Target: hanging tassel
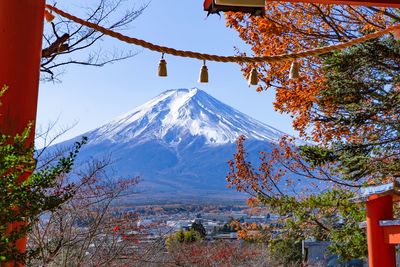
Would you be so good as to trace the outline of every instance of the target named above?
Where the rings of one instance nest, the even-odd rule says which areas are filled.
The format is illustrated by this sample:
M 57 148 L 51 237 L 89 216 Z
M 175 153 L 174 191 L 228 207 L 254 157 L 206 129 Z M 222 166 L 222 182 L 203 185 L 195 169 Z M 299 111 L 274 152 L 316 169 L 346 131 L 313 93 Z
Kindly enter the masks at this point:
M 47 22 L 52 22 L 54 20 L 55 16 L 47 10 L 45 10 L 44 15 Z
M 203 66 L 201 68 L 198 82 L 203 83 L 208 83 L 209 79 L 208 74 L 208 69 L 206 65 L 206 61 L 204 59 L 203 64 Z
M 167 77 L 167 63 L 165 59 L 164 58 L 164 53 L 162 53 L 162 58 L 160 60 L 158 68 L 158 76 L 161 77 Z
M 258 77 L 258 75 L 257 68 L 253 67 L 251 71 L 248 79 L 248 84 L 249 86 L 253 85 L 257 85 L 259 80 Z
M 291 66 L 289 75 L 289 79 L 293 79 L 301 77 L 300 76 L 299 72 L 300 70 L 300 63 L 296 60 L 294 61 L 293 61 Z

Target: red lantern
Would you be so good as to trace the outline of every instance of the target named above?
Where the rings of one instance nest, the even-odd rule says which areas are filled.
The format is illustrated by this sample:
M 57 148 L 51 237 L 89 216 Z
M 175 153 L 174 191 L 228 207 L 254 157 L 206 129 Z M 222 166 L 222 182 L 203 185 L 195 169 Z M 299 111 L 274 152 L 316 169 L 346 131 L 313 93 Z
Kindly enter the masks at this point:
M 265 10 L 265 0 L 205 0 L 204 5 L 204 10 L 212 14 L 215 13 L 230 11 L 236 12 L 240 12 L 249 13 L 255 15 L 263 15 Z

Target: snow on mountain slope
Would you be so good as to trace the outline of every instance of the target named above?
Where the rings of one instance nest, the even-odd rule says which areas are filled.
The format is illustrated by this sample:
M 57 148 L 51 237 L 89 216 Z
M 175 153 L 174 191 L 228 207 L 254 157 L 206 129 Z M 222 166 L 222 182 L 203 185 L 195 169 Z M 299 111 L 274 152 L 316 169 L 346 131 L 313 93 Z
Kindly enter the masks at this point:
M 228 162 L 236 151 L 236 138 L 242 134 L 247 137 L 246 148 L 251 161 L 258 162 L 259 151 L 270 151 L 272 147 L 284 133 L 260 122 L 224 104 L 201 90 L 195 89 L 179 89 L 166 91 L 143 105 L 117 118 L 111 122 L 83 135 L 88 137 L 89 143 L 83 147 L 78 157 L 80 162 L 84 162 L 89 159 L 111 156 L 115 163 L 113 167 L 117 172 L 119 176 L 132 176 L 139 175 L 141 179 L 139 196 L 147 201 L 179 199 L 186 198 L 190 200 L 218 198 L 226 199 L 244 196 L 233 190 L 227 189 L 226 176 L 228 169 Z M 58 145 L 67 146 L 81 138 L 79 136 Z
M 205 142 L 210 145 L 217 145 L 235 142 L 238 136 L 244 134 L 248 139 L 267 140 L 271 142 L 276 142 L 283 133 L 248 116 L 232 108 L 212 97 L 203 91 L 196 88 L 192 89 L 179 89 L 167 91 L 154 98 L 145 104 L 136 108 L 128 113 L 117 118 L 111 122 L 87 134 L 92 141 L 97 143 L 105 141 L 118 142 L 129 142 L 134 139 L 143 142 L 149 139 L 161 139 L 165 141 L 169 144 L 179 144 L 185 136 L 201 136 L 205 138 Z

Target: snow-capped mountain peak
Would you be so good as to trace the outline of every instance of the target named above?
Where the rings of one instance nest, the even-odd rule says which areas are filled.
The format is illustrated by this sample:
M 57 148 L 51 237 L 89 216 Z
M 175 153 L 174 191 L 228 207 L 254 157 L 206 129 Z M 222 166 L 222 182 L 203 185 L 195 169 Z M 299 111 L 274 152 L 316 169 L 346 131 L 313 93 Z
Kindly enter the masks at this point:
M 111 122 L 87 134 L 93 142 L 109 141 L 114 142 L 127 142 L 137 138 L 141 140 L 156 139 L 162 140 L 170 144 L 178 144 L 184 139 L 191 137 L 203 137 L 206 144 L 215 145 L 233 143 L 243 133 L 248 139 L 266 140 L 272 142 L 276 142 L 284 133 L 260 122 L 246 115 L 223 103 L 197 88 L 190 89 L 176 89 L 166 91 L 146 103 L 115 119 Z
M 145 203 L 182 200 L 191 203 L 197 199 L 208 201 L 223 201 L 227 199 L 243 199 L 243 195 L 227 189 L 225 176 L 229 170 L 227 162 L 231 159 L 236 150 L 235 140 L 242 134 L 247 137 L 246 146 L 250 162 L 258 159 L 260 151 L 271 151 L 273 145 L 284 133 L 279 131 L 248 116 L 221 102 L 199 89 L 192 89 L 179 89 L 166 91 L 142 105 L 104 125 L 82 135 L 88 137 L 89 143 L 83 147 L 79 154 L 77 164 L 89 162 L 93 159 L 111 158 L 114 163 L 113 168 L 122 177 L 141 176 L 139 200 Z M 81 135 L 52 147 L 57 150 L 61 147 L 70 147 L 75 141 L 80 140 Z M 46 152 L 51 154 L 55 150 L 50 149 Z M 136 201 L 136 196 L 128 201 Z

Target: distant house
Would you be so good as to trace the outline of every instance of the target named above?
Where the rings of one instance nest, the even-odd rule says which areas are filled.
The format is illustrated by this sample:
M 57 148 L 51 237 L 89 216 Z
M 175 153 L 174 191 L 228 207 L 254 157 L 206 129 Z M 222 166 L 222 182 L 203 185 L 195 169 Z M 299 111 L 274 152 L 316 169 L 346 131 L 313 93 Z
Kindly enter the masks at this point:
M 218 240 L 237 240 L 238 235 L 237 232 L 231 232 L 233 233 L 228 233 L 218 234 L 214 236 L 213 235 L 213 239 Z
M 321 241 L 305 240 L 303 241 L 302 242 L 302 252 L 304 261 L 308 263 L 309 264 L 320 264 L 327 263 L 330 256 L 332 256 L 328 249 L 330 242 Z
M 167 226 L 172 228 L 176 230 L 182 229 L 186 230 L 190 228 L 193 222 L 192 220 L 179 220 L 177 221 L 167 221 L 166 224 Z
M 316 265 L 317 266 L 335 267 L 339 266 L 352 267 L 363 267 L 367 264 L 363 261 L 358 259 L 354 259 L 347 262 L 340 262 L 338 255 L 334 255 L 327 249 L 331 242 L 322 241 L 304 240 L 302 243 L 302 247 L 303 261 L 312 266 Z

